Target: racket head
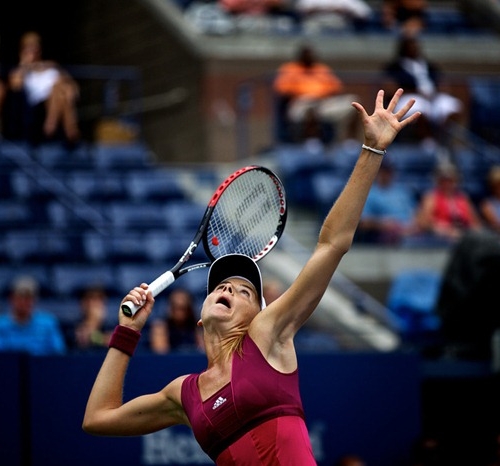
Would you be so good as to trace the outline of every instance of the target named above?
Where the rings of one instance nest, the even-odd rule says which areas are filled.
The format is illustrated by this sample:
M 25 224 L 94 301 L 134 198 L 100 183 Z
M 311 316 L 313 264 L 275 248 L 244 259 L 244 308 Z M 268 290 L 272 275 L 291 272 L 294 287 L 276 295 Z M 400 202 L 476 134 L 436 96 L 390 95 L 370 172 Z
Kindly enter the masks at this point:
M 243 254 L 250 257 L 256 261 L 260 260 L 270 252 L 278 242 L 284 231 L 287 217 L 287 206 L 285 189 L 279 177 L 270 169 L 256 165 L 251 165 L 240 169 L 229 176 L 217 189 L 211 199 L 209 205 L 210 213 L 207 217 L 202 239 L 205 251 L 211 262 L 227 254 Z

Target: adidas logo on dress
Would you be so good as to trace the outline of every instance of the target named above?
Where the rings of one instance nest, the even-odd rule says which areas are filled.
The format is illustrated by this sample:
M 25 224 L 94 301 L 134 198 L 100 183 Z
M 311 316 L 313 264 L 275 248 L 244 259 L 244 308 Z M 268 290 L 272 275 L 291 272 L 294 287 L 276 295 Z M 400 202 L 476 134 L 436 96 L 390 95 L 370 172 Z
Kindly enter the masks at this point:
M 217 400 L 215 402 L 212 408 L 214 410 L 220 406 L 227 401 L 227 399 L 220 396 L 219 396 Z

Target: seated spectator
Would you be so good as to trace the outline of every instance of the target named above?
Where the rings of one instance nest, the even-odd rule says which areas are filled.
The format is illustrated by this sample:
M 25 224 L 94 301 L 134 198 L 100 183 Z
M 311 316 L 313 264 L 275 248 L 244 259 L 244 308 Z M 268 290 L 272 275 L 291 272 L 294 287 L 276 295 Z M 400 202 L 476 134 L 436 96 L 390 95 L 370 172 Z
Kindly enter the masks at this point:
M 383 27 L 391 31 L 395 31 L 401 34 L 419 34 L 425 30 L 429 6 L 427 0 L 383 0 L 381 11 L 381 20 Z
M 67 352 L 63 334 L 58 321 L 54 315 L 37 307 L 37 302 L 39 286 L 36 280 L 29 276 L 21 276 L 13 281 L 9 297 L 9 311 L 0 315 L 0 352 L 20 352 L 38 356 L 59 355 Z
M 174 351 L 202 351 L 204 347 L 203 336 L 201 330 L 197 325 L 197 320 L 195 313 L 194 299 L 190 292 L 183 289 L 179 288 L 174 290 L 170 293 L 165 311 L 165 315 L 161 318 L 152 321 L 150 327 L 150 347 L 153 352 L 159 354 L 165 354 Z
M 303 26 L 306 31 L 311 32 L 308 26 L 308 20 L 310 20 L 334 29 L 362 29 L 372 14 L 372 9 L 364 0 L 297 0 L 296 7 L 302 18 Z
M 267 305 L 276 300 L 283 293 L 285 288 L 283 283 L 279 279 L 275 278 L 266 278 L 263 283 L 263 297 L 266 304 Z
M 22 139 L 34 143 L 38 143 L 56 138 L 58 130 L 62 129 L 65 140 L 74 144 L 81 135 L 78 126 L 76 105 L 79 95 L 79 87 L 73 78 L 55 62 L 42 59 L 42 38 L 37 32 L 27 32 L 20 38 L 19 64 L 7 74 L 7 94 L 5 98 L 2 118 L 3 122 L 4 136 L 10 139 Z
M 487 181 L 489 189 L 489 195 L 480 201 L 479 206 L 479 210 L 485 222 L 485 226 L 495 232 L 500 233 L 500 165 L 495 165 L 490 168 L 488 174 Z
M 423 194 L 418 210 L 417 217 L 418 224 L 422 231 L 446 244 L 456 243 L 466 231 L 480 231 L 483 226 L 478 213 L 470 197 L 460 186 L 460 175 L 455 165 L 447 164 L 438 165 L 435 176 L 435 186 Z
M 79 303 L 80 309 L 80 317 L 77 323 L 71 329 L 67 338 L 67 343 L 70 350 L 75 351 L 85 351 L 99 349 L 107 349 L 110 337 L 114 327 L 106 323 L 107 307 L 107 293 L 101 286 L 92 286 L 87 288 L 82 292 Z
M 417 204 L 416 195 L 405 185 L 396 182 L 394 168 L 388 159 L 384 159 L 378 173 L 375 181 L 370 190 L 358 227 L 358 240 L 366 242 L 373 242 L 385 244 L 401 244 L 407 236 L 417 234 L 418 228 L 415 219 Z
M 233 16 L 240 16 L 238 15 L 249 16 L 264 17 L 268 16 L 287 17 L 291 19 L 295 25 L 298 25 L 300 19 L 293 3 L 288 0 L 219 0 L 219 4 L 223 11 Z
M 402 35 L 398 42 L 396 56 L 384 69 L 385 76 L 389 79 L 391 84 L 396 88 L 401 88 L 405 91 L 398 104 L 398 108 L 403 107 L 411 98 L 416 101 L 409 113 L 421 112 L 422 114 L 417 123 L 418 132 L 417 137 L 421 140 L 432 139 L 444 146 L 449 146 L 448 136 L 450 123 L 454 122 L 458 123 L 462 120 L 463 104 L 459 99 L 449 94 L 439 91 L 440 79 L 440 71 L 437 65 L 430 61 L 423 55 L 419 42 L 416 37 Z
M 292 128 L 290 132 L 290 139 L 295 142 L 304 141 L 311 139 L 321 139 L 326 142 L 322 136 L 321 127 L 326 123 L 335 124 L 338 139 L 353 138 L 356 134 L 356 115 L 351 103 L 358 98 L 354 95 L 344 93 L 344 84 L 334 73 L 330 66 L 318 60 L 312 47 L 308 45 L 303 45 L 298 49 L 297 58 L 284 64 L 279 67 L 273 85 L 274 90 L 283 105 L 285 125 Z

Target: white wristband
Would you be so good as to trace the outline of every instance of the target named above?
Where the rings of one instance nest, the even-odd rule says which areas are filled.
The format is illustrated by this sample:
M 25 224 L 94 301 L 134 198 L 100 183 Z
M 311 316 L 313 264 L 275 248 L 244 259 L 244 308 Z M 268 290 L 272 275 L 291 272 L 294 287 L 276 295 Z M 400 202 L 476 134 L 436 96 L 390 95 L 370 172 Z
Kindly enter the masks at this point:
M 387 151 L 385 150 L 381 150 L 373 148 L 364 144 L 362 144 L 362 148 L 366 150 L 370 151 L 377 154 L 381 156 L 383 156 L 385 155 Z

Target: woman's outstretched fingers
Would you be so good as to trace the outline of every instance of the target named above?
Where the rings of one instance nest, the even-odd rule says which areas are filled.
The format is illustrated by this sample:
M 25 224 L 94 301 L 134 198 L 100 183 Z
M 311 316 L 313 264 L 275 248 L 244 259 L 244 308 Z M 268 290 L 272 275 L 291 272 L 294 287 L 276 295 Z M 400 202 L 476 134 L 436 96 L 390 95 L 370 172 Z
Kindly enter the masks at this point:
M 403 89 L 401 88 L 399 88 L 394 94 L 391 99 L 388 105 L 387 110 L 391 111 L 393 113 L 398 103 L 400 98 L 403 93 Z

